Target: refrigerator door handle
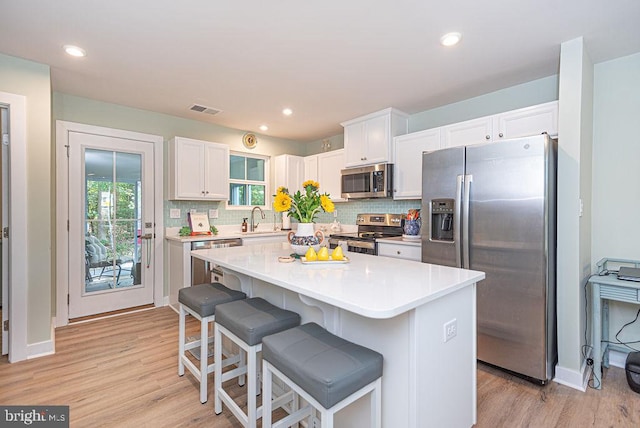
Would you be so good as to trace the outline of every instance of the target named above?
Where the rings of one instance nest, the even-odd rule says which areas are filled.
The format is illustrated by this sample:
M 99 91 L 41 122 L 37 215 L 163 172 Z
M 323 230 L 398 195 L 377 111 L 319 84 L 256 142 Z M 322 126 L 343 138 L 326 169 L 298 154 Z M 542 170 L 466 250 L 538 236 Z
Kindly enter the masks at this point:
M 469 232 L 469 220 L 470 198 L 470 193 L 471 183 L 473 180 L 473 176 L 469 174 L 464 176 L 464 194 L 462 208 L 462 230 L 463 240 L 462 244 L 463 262 L 463 267 L 470 270 L 470 263 Z
M 456 191 L 454 205 L 454 223 L 453 227 L 454 231 L 454 240 L 456 260 L 456 267 L 462 268 L 461 234 L 461 227 L 462 223 L 461 214 L 462 194 L 463 188 L 463 175 L 457 175 L 456 182 Z

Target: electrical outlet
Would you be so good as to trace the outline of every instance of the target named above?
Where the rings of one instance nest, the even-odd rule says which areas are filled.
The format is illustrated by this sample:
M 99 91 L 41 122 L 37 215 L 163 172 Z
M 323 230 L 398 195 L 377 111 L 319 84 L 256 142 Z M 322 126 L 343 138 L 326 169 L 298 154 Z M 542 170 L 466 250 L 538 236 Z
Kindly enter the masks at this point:
M 175 219 L 179 219 L 181 216 L 181 210 L 179 209 L 170 209 L 170 218 Z
M 457 318 L 456 320 L 455 318 L 450 321 L 444 324 L 443 326 L 443 330 L 444 334 L 443 341 L 446 342 L 454 338 L 457 334 Z
M 217 219 L 219 214 L 218 213 L 218 209 L 209 209 L 209 218 L 213 219 Z

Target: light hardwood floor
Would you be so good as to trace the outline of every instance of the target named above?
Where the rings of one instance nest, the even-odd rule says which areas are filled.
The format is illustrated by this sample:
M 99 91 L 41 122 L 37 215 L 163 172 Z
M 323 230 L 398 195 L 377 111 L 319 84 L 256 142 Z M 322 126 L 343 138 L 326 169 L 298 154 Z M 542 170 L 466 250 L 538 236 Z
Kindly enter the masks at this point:
M 209 401 L 203 405 L 198 401 L 198 386 L 191 375 L 177 376 L 177 314 L 169 308 L 161 308 L 132 314 L 56 329 L 56 355 L 10 364 L 5 357 L 0 360 L 0 405 L 70 405 L 71 427 L 236 427 L 240 426 L 227 409 L 218 417 L 213 412 L 212 380 L 210 376 Z M 583 393 L 553 382 L 545 387 L 539 387 L 501 372 L 481 365 L 478 371 L 478 427 L 640 427 L 640 396 L 628 389 L 623 370 L 614 367 L 606 372 L 602 391 L 590 390 Z M 197 326 L 192 318 L 187 328 L 195 334 Z M 243 389 L 236 387 L 231 394 L 242 395 Z

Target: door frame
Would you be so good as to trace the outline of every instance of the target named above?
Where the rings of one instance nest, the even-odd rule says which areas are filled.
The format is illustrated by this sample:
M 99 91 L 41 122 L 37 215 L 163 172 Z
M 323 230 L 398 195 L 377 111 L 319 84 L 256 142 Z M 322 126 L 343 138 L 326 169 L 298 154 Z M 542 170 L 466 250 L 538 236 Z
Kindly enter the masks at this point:
M 27 299 L 28 288 L 27 275 L 27 224 L 26 220 L 27 208 L 27 201 L 26 150 L 27 140 L 26 97 L 0 91 L 0 103 L 7 105 L 9 109 L 9 128 L 10 138 L 9 163 L 10 167 L 9 224 L 10 237 L 9 246 L 5 251 L 10 251 L 9 268 L 9 352 L 8 356 L 10 363 L 28 359 L 27 340 L 27 316 L 28 312 Z
M 56 120 L 56 237 L 56 327 L 65 326 L 69 323 L 68 304 L 69 282 L 70 278 L 69 265 L 69 247 L 68 220 L 69 216 L 68 173 L 68 162 L 67 151 L 69 132 L 78 132 L 118 138 L 133 139 L 143 142 L 153 143 L 154 147 L 154 172 L 153 176 L 154 198 L 155 236 L 153 247 L 153 288 L 154 304 L 157 308 L 164 305 L 163 247 L 164 237 L 163 186 L 163 154 L 164 140 L 162 136 L 155 135 L 89 125 L 66 121 Z

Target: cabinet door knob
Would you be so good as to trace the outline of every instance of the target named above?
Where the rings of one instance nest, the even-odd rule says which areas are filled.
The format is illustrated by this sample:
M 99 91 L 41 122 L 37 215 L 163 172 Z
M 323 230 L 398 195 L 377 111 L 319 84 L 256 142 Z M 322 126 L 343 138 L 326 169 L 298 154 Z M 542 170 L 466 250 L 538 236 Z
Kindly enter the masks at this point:
M 399 250 L 397 250 L 397 254 L 400 255 L 401 253 L 401 251 Z
M 485 138 L 487 140 L 491 139 L 490 138 L 490 135 L 486 135 Z
M 209 194 L 209 191 L 206 191 L 205 194 Z
M 505 135 L 503 133 L 499 133 L 499 137 L 501 138 Z

